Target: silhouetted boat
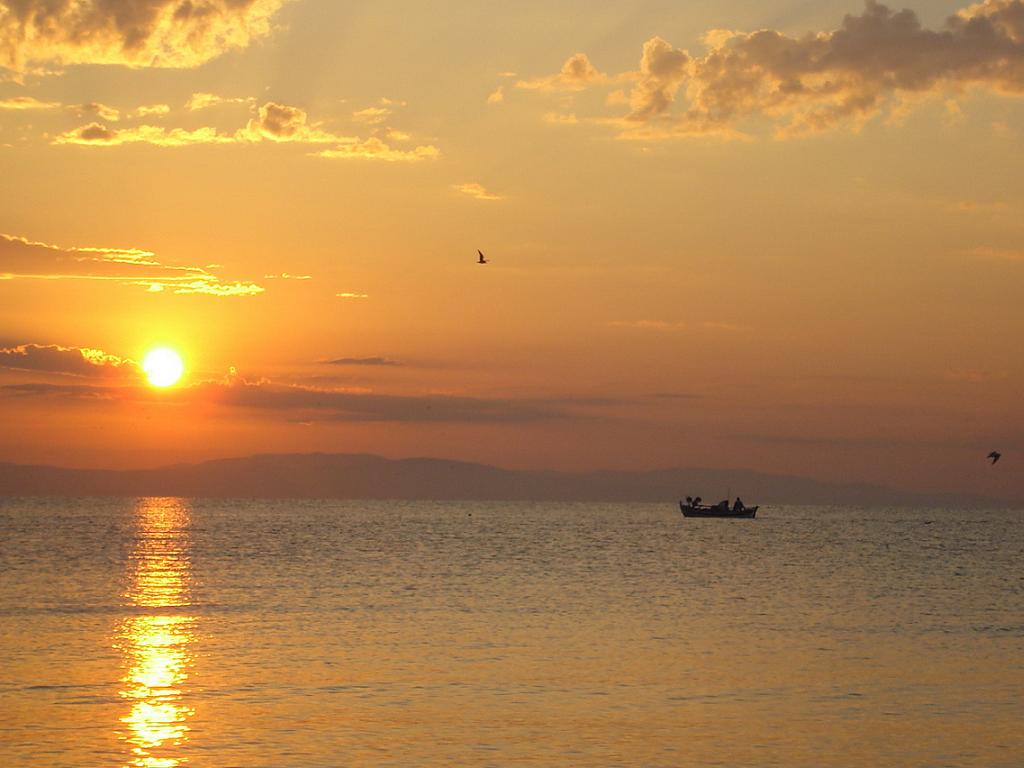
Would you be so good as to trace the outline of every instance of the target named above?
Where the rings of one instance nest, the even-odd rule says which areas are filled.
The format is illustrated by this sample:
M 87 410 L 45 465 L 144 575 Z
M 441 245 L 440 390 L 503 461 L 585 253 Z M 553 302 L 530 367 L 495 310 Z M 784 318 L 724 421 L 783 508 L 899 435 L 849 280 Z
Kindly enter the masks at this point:
M 745 506 L 740 509 L 736 509 L 720 505 L 703 505 L 679 501 L 680 507 L 683 517 L 726 518 L 742 518 L 751 519 L 755 518 L 758 506 L 747 507 Z

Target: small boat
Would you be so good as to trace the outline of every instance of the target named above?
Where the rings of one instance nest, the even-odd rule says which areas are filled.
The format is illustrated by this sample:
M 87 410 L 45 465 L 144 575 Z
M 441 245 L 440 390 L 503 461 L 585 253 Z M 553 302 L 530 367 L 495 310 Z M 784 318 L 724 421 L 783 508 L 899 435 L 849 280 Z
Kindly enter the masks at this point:
M 703 505 L 692 501 L 688 503 L 680 500 L 680 508 L 684 517 L 723 518 L 740 518 L 751 519 L 755 518 L 758 506 L 735 508 L 731 508 L 727 505 Z

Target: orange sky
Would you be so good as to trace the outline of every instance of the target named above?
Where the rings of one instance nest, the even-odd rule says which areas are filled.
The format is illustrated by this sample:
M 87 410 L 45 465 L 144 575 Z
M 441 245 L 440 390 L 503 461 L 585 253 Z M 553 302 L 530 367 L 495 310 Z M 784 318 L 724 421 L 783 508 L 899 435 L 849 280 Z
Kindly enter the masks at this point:
M 1024 152 L 1024 4 L 1014 1 L 908 3 L 906 8 L 851 2 L 694 2 L 517 4 L 211 0 L 207 13 L 188 15 L 180 2 L 0 2 L 0 461 L 130 468 L 251 453 L 317 450 L 453 457 L 530 468 L 744 467 L 823 478 L 1018 496 L 1024 495 L 1024 413 L 1021 405 L 1024 260 Z M 182 384 L 159 393 L 145 384 L 137 363 L 158 344 L 178 349 L 188 366 Z M 1005 455 L 996 469 L 983 460 L 992 448 Z

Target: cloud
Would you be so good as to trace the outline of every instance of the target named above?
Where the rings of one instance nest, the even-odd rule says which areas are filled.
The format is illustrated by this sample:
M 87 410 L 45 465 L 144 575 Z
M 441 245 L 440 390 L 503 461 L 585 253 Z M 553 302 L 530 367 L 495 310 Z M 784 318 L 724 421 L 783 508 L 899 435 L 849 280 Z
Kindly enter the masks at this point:
M 594 85 L 610 82 L 608 76 L 597 70 L 584 53 L 577 53 L 568 59 L 557 74 L 530 79 L 516 81 L 516 88 L 551 92 L 564 91 L 580 91 Z
M 1005 371 L 993 372 L 985 370 L 971 369 L 965 369 L 959 368 L 946 371 L 943 378 L 949 381 L 973 384 L 984 384 L 996 381 L 1008 379 L 1008 375 Z
M 1003 121 L 992 121 L 991 128 L 994 135 L 1001 137 L 1011 137 L 1015 135 L 1009 124 Z
M 151 105 L 143 105 L 136 108 L 134 116 L 138 117 L 159 116 L 163 116 L 169 114 L 171 110 L 170 106 L 166 104 L 153 104 Z
M 1002 201 L 988 201 L 962 200 L 954 204 L 947 204 L 943 205 L 944 209 L 949 212 L 971 214 L 981 214 L 996 215 L 1004 213 L 1010 210 L 1009 204 Z
M 666 112 L 673 103 L 675 94 L 687 76 L 690 58 L 686 52 L 675 48 L 658 36 L 649 40 L 644 44 L 640 65 L 640 77 L 629 97 L 631 110 L 627 120 L 644 121 Z
M 570 416 L 563 401 L 557 399 L 535 400 L 489 399 L 438 394 L 412 395 L 375 394 L 357 390 L 317 388 L 297 385 L 284 385 L 264 380 L 249 382 L 235 375 L 219 381 L 208 381 L 159 393 L 159 402 L 169 404 L 203 403 L 267 414 L 294 420 L 339 422 L 482 423 L 517 424 L 561 419 Z M 57 400 L 153 400 L 158 396 L 145 386 L 110 386 L 33 383 L 0 385 L 0 393 L 23 397 L 41 397 Z
M 504 92 L 504 86 L 499 86 L 496 90 L 489 94 L 486 100 L 488 104 L 498 104 L 503 103 L 505 99 Z
M 553 402 L 477 398 L 447 395 L 391 395 L 297 386 L 284 386 L 265 381 L 251 382 L 237 379 L 229 382 L 208 382 L 192 388 L 184 397 L 236 407 L 262 411 L 297 412 L 314 419 L 337 421 L 519 423 L 542 421 L 561 418 L 565 415 Z
M 363 159 L 380 160 L 388 162 L 417 162 L 425 160 L 433 160 L 440 156 L 440 151 L 437 147 L 430 145 L 422 145 L 409 150 L 403 150 L 391 147 L 376 137 L 371 137 L 364 140 L 354 139 L 347 143 L 315 153 L 315 156 L 328 159 Z
M 544 122 L 557 125 L 573 125 L 578 124 L 579 120 L 575 113 L 565 113 L 549 112 L 544 114 L 543 118 Z
M 120 120 L 121 114 L 119 110 L 101 103 L 95 102 L 91 102 L 73 106 L 69 108 L 81 117 L 94 116 L 102 120 L 109 122 L 116 122 Z
M 47 102 L 41 101 L 29 96 L 17 96 L 6 99 L 0 101 L 0 111 L 34 111 L 55 109 L 59 108 L 63 105 L 58 102 Z
M 208 276 L 189 281 L 180 281 L 169 285 L 163 282 L 140 281 L 134 284 L 147 285 L 153 292 L 153 286 L 159 286 L 155 292 L 160 292 L 169 288 L 174 294 L 189 295 L 205 295 L 221 297 L 246 296 L 254 296 L 263 293 L 265 289 L 253 283 L 243 282 L 224 282 L 212 276 Z
M 68 384 L 53 384 L 41 382 L 30 382 L 32 383 L 0 385 L 0 394 L 18 397 L 45 397 L 62 400 L 109 400 L 128 399 L 126 395 L 137 392 L 137 388 L 124 386 L 113 387 L 107 386 Z
M 519 82 L 518 86 L 542 91 L 579 90 L 631 78 L 634 84 L 629 95 L 629 113 L 601 121 L 618 129 L 620 138 L 649 140 L 696 135 L 714 135 L 737 138 L 766 124 L 779 139 L 847 127 L 855 130 L 874 117 L 885 114 L 893 124 L 926 99 L 974 87 L 1005 96 L 1024 96 L 1024 0 L 984 0 L 960 10 L 936 30 L 924 28 L 913 10 L 894 11 L 875 0 L 867 0 L 862 14 L 845 16 L 837 28 L 796 37 L 768 29 L 747 33 L 714 29 L 702 38 L 709 50 L 696 57 L 655 36 L 643 44 L 639 71 L 610 77 L 599 74 L 581 53 L 571 58 L 557 75 Z
M 716 331 L 735 332 L 747 330 L 747 327 L 742 325 L 728 322 L 718 321 L 703 321 L 700 325 L 700 327 L 706 330 Z
M 688 327 L 685 323 L 660 320 L 646 319 L 638 319 L 640 320 L 620 321 L 611 321 L 607 324 L 611 327 L 660 331 L 677 331 L 684 330 Z
M 296 280 L 303 281 L 312 279 L 312 275 L 295 275 L 286 272 L 275 275 L 276 274 L 265 274 L 263 279 L 273 279 Z
M 454 189 L 464 194 L 479 200 L 490 201 L 496 201 L 504 199 L 503 196 L 488 192 L 481 184 L 473 182 L 454 185 Z
M 339 298 L 348 299 L 364 299 L 369 298 L 368 294 L 362 293 L 344 292 L 342 293 L 336 293 L 335 296 Z
M 319 123 L 310 123 L 306 111 L 298 107 L 268 101 L 258 108 L 246 125 L 232 133 L 224 133 L 213 127 L 202 127 L 191 130 L 150 125 L 142 125 L 113 130 L 102 123 L 94 122 L 57 135 L 51 142 L 58 145 L 73 145 L 99 147 L 113 147 L 131 144 L 146 144 L 162 147 L 223 144 L 250 144 L 262 142 L 335 145 L 312 155 L 329 159 L 371 159 L 392 162 L 414 162 L 439 157 L 440 150 L 430 144 L 407 150 L 393 147 L 377 136 L 366 138 L 337 134 L 323 129 Z M 408 135 L 386 130 L 385 135 L 397 141 L 409 140 Z
M 0 233 L 0 280 L 82 280 L 109 281 L 124 285 L 142 286 L 152 293 L 166 291 L 176 294 L 201 294 L 213 296 L 251 296 L 264 292 L 262 286 L 249 282 L 223 280 L 203 267 L 166 264 L 157 259 L 154 253 L 142 249 L 130 248 L 62 247 Z
M 231 104 L 250 103 L 254 99 L 241 97 L 223 97 L 215 94 L 204 92 L 198 92 L 192 94 L 185 104 L 185 108 L 190 111 L 196 111 L 224 104 Z
M 239 134 L 240 138 L 256 141 L 265 139 L 277 142 L 330 143 L 350 140 L 349 137 L 338 136 L 321 130 L 308 124 L 306 112 L 301 108 L 272 102 L 268 102 L 258 108 L 258 113 Z
M 1015 262 L 1024 262 L 1024 250 L 999 249 L 988 246 L 979 246 L 968 251 L 970 255 L 980 259 L 992 261 Z
M 402 363 L 391 359 L 380 357 L 375 357 L 355 358 L 347 357 L 323 361 L 326 365 L 345 366 L 398 366 Z
M 144 125 L 121 129 L 111 129 L 100 123 L 94 122 L 55 136 L 52 143 L 59 145 L 74 145 L 108 147 L 138 143 L 164 147 L 178 147 L 201 144 L 228 144 L 237 141 L 233 136 L 219 133 L 215 128 L 201 127 L 191 131 L 179 128 L 170 129 L 158 126 Z
M 116 378 L 139 377 L 139 365 L 134 361 L 109 354 L 97 349 L 48 345 L 24 344 L 14 347 L 0 348 L 0 367 L 21 370 L 93 378 Z
M 352 113 L 352 117 L 354 121 L 372 124 L 380 124 L 386 121 L 393 113 L 391 109 L 381 106 L 376 107 L 369 107 Z
M 252 41 L 269 35 L 271 19 L 284 0 L 6 0 L 0 10 L 0 66 L 18 72 L 45 65 L 102 64 L 135 67 L 195 68 L 229 50 L 247 47 Z

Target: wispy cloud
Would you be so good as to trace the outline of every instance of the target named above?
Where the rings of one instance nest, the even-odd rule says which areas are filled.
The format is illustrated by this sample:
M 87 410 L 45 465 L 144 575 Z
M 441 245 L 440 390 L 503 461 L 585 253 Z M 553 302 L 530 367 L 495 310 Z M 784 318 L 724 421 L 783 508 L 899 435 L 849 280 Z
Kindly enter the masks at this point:
M 685 330 L 688 326 L 684 323 L 652 319 L 639 319 L 637 320 L 623 320 L 611 321 L 607 324 L 611 327 L 669 332 Z
M 382 357 L 365 357 L 359 358 L 345 357 L 324 361 L 324 364 L 338 366 L 398 366 L 402 364 L 398 361 Z
M 453 187 L 461 193 L 479 200 L 488 201 L 498 201 L 504 199 L 504 197 L 490 192 L 480 184 L 475 182 L 458 184 Z
M 492 399 L 439 394 L 409 395 L 380 394 L 342 389 L 279 384 L 265 380 L 252 382 L 234 375 L 218 381 L 207 381 L 159 393 L 159 402 L 165 404 L 200 403 L 241 410 L 289 420 L 333 422 L 468 423 L 517 424 L 565 419 L 572 416 L 562 399 Z M 28 398 L 44 398 L 56 401 L 95 401 L 154 400 L 155 394 L 143 385 L 54 384 L 46 382 L 0 385 L 0 395 Z
M 557 125 L 574 125 L 579 123 L 579 119 L 575 113 L 546 112 L 543 117 L 544 122 Z
M 90 102 L 71 106 L 70 109 L 80 117 L 94 117 L 109 122 L 118 122 L 121 118 L 121 112 L 116 108 L 97 102 Z
M 164 147 L 180 147 L 199 144 L 228 144 L 237 141 L 233 136 L 219 133 L 215 128 L 203 127 L 192 130 L 177 128 L 170 129 L 158 126 L 144 125 L 120 129 L 111 129 L 100 123 L 94 122 L 57 135 L 52 142 L 59 145 L 76 145 L 100 147 L 112 147 L 140 143 Z
M 987 246 L 979 246 L 972 249 L 967 253 L 973 257 L 984 260 L 1010 262 L 1024 262 L 1024 250 L 1014 249 L 1004 249 Z
M 186 110 L 191 111 L 196 111 L 226 104 L 248 104 L 255 100 L 250 97 L 225 97 L 211 93 L 205 92 L 196 92 L 191 95 L 184 105 Z
M 136 108 L 133 116 L 138 117 L 148 117 L 152 116 L 159 117 L 169 114 L 171 110 L 170 106 L 166 104 L 153 104 L 149 105 L 143 105 Z
M 377 106 L 365 108 L 352 113 L 353 121 L 366 123 L 374 125 L 384 123 L 393 113 L 390 108 L 382 106 Z
M 973 214 L 998 214 L 1007 212 L 1010 206 L 1006 203 L 1001 201 L 986 201 L 962 200 L 954 204 L 945 205 L 946 210 L 953 212 L 959 212 Z
M 340 144 L 333 148 L 314 153 L 317 157 L 342 160 L 355 159 L 380 160 L 387 162 L 417 162 L 437 159 L 440 155 L 440 150 L 432 145 L 421 145 L 409 150 L 404 150 L 392 147 L 376 137 L 371 137 L 364 140 L 353 140 L 348 143 Z
M 312 154 L 318 157 L 330 159 L 366 159 L 390 162 L 412 162 L 438 158 L 440 150 L 430 144 L 408 149 L 394 147 L 377 136 L 364 138 L 336 133 L 323 127 L 322 123 L 311 123 L 305 110 L 295 106 L 267 102 L 258 108 L 245 126 L 229 134 L 212 127 L 203 127 L 192 129 L 147 125 L 111 128 L 100 122 L 94 122 L 57 135 L 53 140 L 54 144 L 99 147 L 115 147 L 130 144 L 147 144 L 160 147 L 182 147 L 194 145 L 229 144 L 252 144 L 263 142 L 334 146 Z M 383 134 L 399 141 L 407 140 L 409 136 L 387 129 Z
M 146 285 L 151 292 L 161 292 L 165 290 L 171 290 L 174 294 L 189 295 L 204 295 L 220 297 L 235 297 L 254 296 L 263 293 L 265 289 L 257 284 L 237 281 L 233 282 L 226 282 L 211 276 L 207 276 L 188 281 L 179 281 L 169 284 L 165 282 L 139 281 L 134 284 Z
M 335 293 L 336 298 L 349 299 L 365 299 L 369 298 L 369 295 L 364 293 L 347 292 Z
M 959 382 L 971 384 L 986 384 L 991 382 L 1004 380 L 1008 378 L 1008 374 L 1004 371 L 994 372 L 986 370 L 958 368 L 946 371 L 942 377 L 948 381 Z
M 0 233 L 0 280 L 78 280 L 111 281 L 119 284 L 141 286 L 154 293 L 195 294 L 214 296 L 251 296 L 261 293 L 265 290 L 255 283 L 244 281 L 225 281 L 204 267 L 167 264 L 158 259 L 152 251 L 134 248 L 63 247 Z
M 29 96 L 17 96 L 6 99 L 0 101 L 0 111 L 33 111 L 57 109 L 63 106 L 60 102 L 41 101 Z

